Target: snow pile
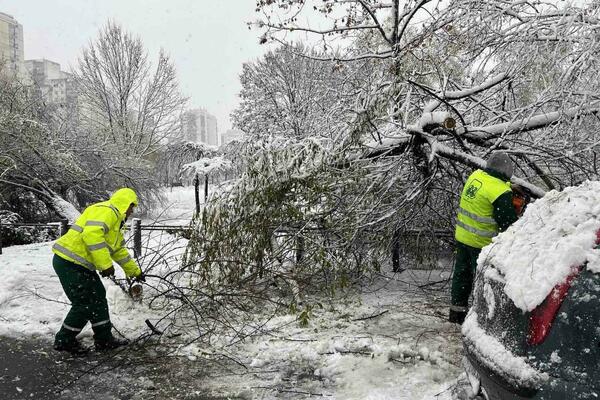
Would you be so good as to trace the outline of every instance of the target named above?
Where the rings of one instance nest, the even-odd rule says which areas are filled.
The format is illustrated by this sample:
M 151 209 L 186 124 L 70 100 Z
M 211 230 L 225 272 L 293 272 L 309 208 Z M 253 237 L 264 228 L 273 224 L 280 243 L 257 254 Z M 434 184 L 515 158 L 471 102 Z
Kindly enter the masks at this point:
M 306 396 L 294 397 L 293 393 L 344 400 L 392 400 L 401 399 L 424 400 L 451 400 L 457 376 L 460 372 L 460 333 L 453 324 L 449 324 L 432 315 L 431 304 L 412 303 L 406 292 L 401 289 L 405 283 L 394 281 L 387 281 L 374 292 L 372 287 L 358 299 L 327 303 L 314 309 L 308 326 L 300 327 L 294 315 L 277 315 L 260 328 L 271 334 L 246 339 L 244 343 L 225 347 L 239 360 L 249 367 L 241 383 L 237 374 L 230 377 L 222 376 L 209 382 L 211 393 L 239 393 L 245 386 L 249 390 L 248 398 L 306 398 Z M 361 317 L 377 315 L 377 317 L 356 321 Z
M 484 286 L 483 293 L 488 308 L 487 317 L 488 320 L 494 318 L 496 305 L 495 298 L 493 290 L 491 286 L 487 281 Z
M 600 272 L 600 249 L 594 249 L 597 231 L 600 227 L 600 182 L 588 181 L 577 187 L 570 187 L 561 192 L 551 191 L 543 198 L 530 205 L 522 218 L 506 231 L 494 238 L 493 243 L 483 249 L 478 260 L 478 268 L 483 269 L 491 267 L 496 268 L 504 277 L 506 283 L 504 290 L 517 307 L 525 311 L 531 311 L 545 299 L 554 286 L 564 281 L 571 271 L 571 266 L 578 266 L 587 262 L 587 268 L 594 272 Z
M 271 334 L 252 336 L 232 346 L 226 337 L 215 343 L 215 353 L 196 343 L 180 348 L 178 355 L 187 356 L 188 361 L 202 363 L 204 358 L 214 359 L 225 353 L 247 366 L 241 374 L 220 372 L 206 382 L 207 390 L 219 395 L 247 393 L 243 398 L 291 398 L 292 394 L 312 393 L 334 399 L 357 400 L 394 400 L 400 398 L 419 400 L 450 400 L 459 370 L 460 337 L 455 327 L 431 315 L 430 304 L 411 303 L 402 289 L 406 284 L 399 281 L 386 281 L 378 291 L 370 290 L 358 300 L 345 299 L 314 310 L 308 327 L 301 327 L 293 314 L 277 315 L 260 327 Z M 0 257 L 4 277 L 0 282 L 0 334 L 23 338 L 30 335 L 45 338 L 49 346 L 68 309 L 67 301 L 51 265 L 51 242 L 40 244 L 8 247 Z M 157 311 L 151 313 L 144 304 L 133 303 L 110 281 L 102 279 L 106 286 L 111 318 L 117 328 L 131 339 L 147 332 L 144 319 L 156 321 Z M 92 332 L 88 325 L 82 336 L 86 345 L 90 343 Z M 161 269 L 152 272 L 160 275 L 166 272 Z M 377 317 L 355 321 L 363 316 Z M 192 331 L 189 338 L 193 339 L 196 331 Z M 155 238 L 148 241 L 152 246 Z M 165 245 L 157 242 L 156 247 Z

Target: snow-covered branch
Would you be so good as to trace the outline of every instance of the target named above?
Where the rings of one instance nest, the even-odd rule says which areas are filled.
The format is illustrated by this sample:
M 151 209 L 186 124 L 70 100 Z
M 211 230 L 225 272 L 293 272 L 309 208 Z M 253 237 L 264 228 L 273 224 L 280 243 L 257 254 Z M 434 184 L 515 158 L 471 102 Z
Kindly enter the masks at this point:
M 455 161 L 475 169 L 482 169 L 486 167 L 486 161 L 479 157 L 467 154 L 456 149 L 453 149 L 441 143 L 429 135 L 425 135 L 431 148 L 431 152 L 432 156 L 438 156 L 446 159 Z M 547 191 L 519 177 L 513 176 L 511 179 L 512 182 L 527 188 L 536 197 L 543 197 Z
M 214 173 L 223 173 L 227 171 L 232 168 L 231 162 L 222 156 L 216 156 L 218 157 L 206 158 L 202 158 L 194 162 L 183 165 L 182 170 L 183 173 L 188 174 L 208 175 Z
M 600 113 L 600 103 L 594 103 L 588 107 L 574 107 L 566 110 L 562 110 L 538 114 L 523 118 L 513 120 L 508 122 L 486 126 L 474 127 L 462 127 L 457 129 L 457 133 L 462 136 L 478 139 L 487 139 L 497 137 L 501 135 L 510 135 L 542 128 L 561 121 L 574 119 L 588 115 Z
M 499 84 L 508 78 L 508 73 L 501 73 L 490 78 L 479 85 L 470 88 L 457 91 L 445 91 L 436 94 L 441 99 L 448 101 L 461 99 L 473 96 L 477 94 L 485 91 Z M 436 99 L 429 102 L 424 108 L 424 113 L 433 111 L 442 104 L 442 100 Z
M 304 27 L 291 27 L 287 28 L 290 32 L 294 32 L 294 31 L 311 33 L 319 35 L 326 35 L 334 33 L 341 33 L 349 31 L 360 30 L 372 30 L 381 28 L 377 25 L 358 25 L 356 26 L 352 26 L 334 27 L 327 29 L 316 29 Z M 273 29 L 276 28 L 281 28 L 277 25 L 263 23 L 262 26 Z

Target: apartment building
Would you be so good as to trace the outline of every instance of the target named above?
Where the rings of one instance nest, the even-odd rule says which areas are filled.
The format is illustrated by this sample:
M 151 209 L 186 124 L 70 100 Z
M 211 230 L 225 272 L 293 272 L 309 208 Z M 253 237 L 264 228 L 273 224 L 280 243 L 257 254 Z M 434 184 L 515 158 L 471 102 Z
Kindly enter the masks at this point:
M 191 142 L 200 143 L 204 143 L 209 145 L 218 146 L 221 144 L 218 133 L 217 118 L 202 108 L 185 111 L 182 117 L 182 127 L 184 139 Z
M 24 77 L 24 52 L 23 27 L 10 15 L 0 12 L 0 61 L 5 64 L 5 68 L 19 77 Z
M 49 104 L 60 106 L 74 105 L 77 101 L 77 91 L 75 81 L 71 74 L 61 70 L 60 64 L 46 59 L 39 59 L 37 60 L 27 60 L 24 62 L 25 68 L 32 81 L 34 88 L 43 101 Z

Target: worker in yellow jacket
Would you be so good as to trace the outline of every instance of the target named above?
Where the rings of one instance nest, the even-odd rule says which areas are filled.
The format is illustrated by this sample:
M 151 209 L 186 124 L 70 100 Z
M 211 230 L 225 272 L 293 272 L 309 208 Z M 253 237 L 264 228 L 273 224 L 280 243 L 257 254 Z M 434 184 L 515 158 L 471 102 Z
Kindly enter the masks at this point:
M 451 304 L 448 321 L 462 325 L 467 313 L 469 297 L 472 289 L 478 258 L 482 248 L 491 243 L 494 236 L 504 231 L 518 219 L 513 204 L 513 194 L 510 181 L 514 170 L 514 164 L 506 152 L 493 152 L 487 162 L 485 169 L 474 171 L 468 178 L 465 184 L 461 195 L 455 230 L 456 248 L 456 259 L 453 273 L 451 291 Z
M 137 263 L 130 255 L 125 246 L 122 230 L 124 223 L 138 204 L 137 194 L 131 189 L 123 188 L 116 191 L 108 201 L 97 203 L 87 207 L 81 215 L 64 235 L 57 240 L 52 249 L 54 253 L 53 266 L 59 278 L 65 293 L 71 302 L 71 308 L 55 338 L 54 350 L 65 351 L 75 354 L 82 354 L 88 351 L 75 338 L 89 321 L 93 329 L 95 346 L 98 351 L 112 349 L 128 344 L 127 340 L 123 340 L 113 337 L 105 289 L 96 271 L 105 277 L 114 275 L 113 261 L 120 265 L 128 277 L 144 280 L 143 275 Z

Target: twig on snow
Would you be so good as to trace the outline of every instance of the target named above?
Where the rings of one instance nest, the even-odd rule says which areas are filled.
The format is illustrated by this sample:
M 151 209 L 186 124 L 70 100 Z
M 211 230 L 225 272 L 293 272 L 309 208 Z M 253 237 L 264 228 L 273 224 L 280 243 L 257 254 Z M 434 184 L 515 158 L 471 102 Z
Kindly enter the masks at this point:
M 357 318 L 358 319 L 353 319 L 350 321 L 361 321 L 375 318 L 385 314 L 388 312 L 389 312 L 389 310 L 385 310 L 377 314 L 365 317 Z
M 273 387 L 263 386 L 254 386 L 251 388 L 256 389 L 262 389 L 273 390 L 282 393 L 290 393 L 307 395 L 311 396 L 326 397 L 331 397 L 331 395 L 327 394 L 317 393 L 307 392 L 294 390 L 282 389 Z

